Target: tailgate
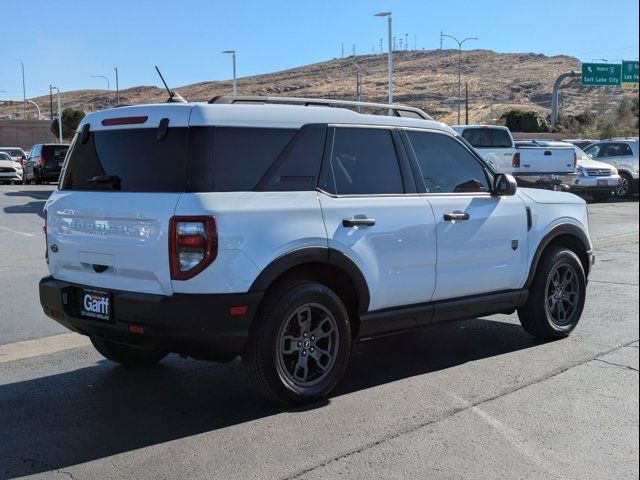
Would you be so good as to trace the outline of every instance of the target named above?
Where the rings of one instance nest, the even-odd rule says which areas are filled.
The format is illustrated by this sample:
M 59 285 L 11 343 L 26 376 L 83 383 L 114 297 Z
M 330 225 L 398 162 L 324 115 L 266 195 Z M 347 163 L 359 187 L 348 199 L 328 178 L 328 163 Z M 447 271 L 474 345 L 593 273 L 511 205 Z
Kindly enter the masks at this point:
M 575 150 L 571 147 L 556 147 L 552 148 L 536 147 L 521 147 L 517 150 L 520 154 L 520 168 L 514 168 L 514 174 L 563 174 L 574 173 L 575 169 Z
M 50 273 L 54 278 L 80 284 L 111 289 L 168 295 L 172 293 L 169 265 L 168 241 L 168 224 L 180 196 L 178 193 L 157 193 L 149 194 L 129 193 L 65 192 L 57 191 L 52 194 L 47 204 L 47 241 Z

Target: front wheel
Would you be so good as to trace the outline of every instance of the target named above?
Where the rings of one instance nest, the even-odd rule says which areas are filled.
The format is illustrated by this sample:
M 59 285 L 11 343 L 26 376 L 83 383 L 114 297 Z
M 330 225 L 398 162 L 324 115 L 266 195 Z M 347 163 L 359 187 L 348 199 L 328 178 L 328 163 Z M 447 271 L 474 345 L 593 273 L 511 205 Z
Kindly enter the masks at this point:
M 621 176 L 620 182 L 618 186 L 615 190 L 616 196 L 620 198 L 629 198 L 633 193 L 633 179 L 628 173 L 624 172 L 620 172 L 620 178 Z
M 583 266 L 575 253 L 567 248 L 559 247 L 549 247 L 544 253 L 541 259 L 529 293 L 529 297 L 526 305 L 517 311 L 522 325 L 526 331 L 537 338 L 546 339 L 561 338 L 569 335 L 578 324 L 585 304 L 586 284 L 586 277 Z
M 132 367 L 147 366 L 155 363 L 163 359 L 167 354 L 167 352 L 153 350 L 125 345 L 107 341 L 95 337 L 91 337 L 91 341 L 95 349 L 103 356 L 109 360 L 123 365 Z
M 250 333 L 249 341 L 243 357 L 253 384 L 260 393 L 275 401 L 288 404 L 299 404 L 309 402 L 324 396 L 332 391 L 344 374 L 351 352 L 351 332 L 348 313 L 342 301 L 333 291 L 324 285 L 313 282 L 287 284 L 269 293 Z

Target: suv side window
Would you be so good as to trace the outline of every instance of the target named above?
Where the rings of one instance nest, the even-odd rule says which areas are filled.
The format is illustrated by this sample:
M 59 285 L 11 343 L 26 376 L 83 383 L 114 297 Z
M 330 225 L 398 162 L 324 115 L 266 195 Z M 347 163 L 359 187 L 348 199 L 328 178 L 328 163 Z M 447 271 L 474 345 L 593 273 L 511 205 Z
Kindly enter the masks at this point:
M 404 194 L 404 188 L 399 166 L 398 159 L 390 130 L 378 128 L 350 128 L 336 127 L 334 131 L 333 144 L 331 150 L 329 174 L 324 188 L 327 192 L 343 195 Z
M 448 135 L 428 132 L 406 131 L 417 160 L 427 193 L 454 193 L 489 192 L 489 183 L 486 170 L 476 158 L 460 143 Z
M 600 152 L 599 157 L 609 157 L 628 156 L 632 156 L 633 154 L 631 147 L 625 143 L 612 143 L 604 145 Z
M 601 144 L 596 144 L 588 147 L 584 150 L 587 154 L 595 158 L 599 157 L 599 153 L 602 146 Z

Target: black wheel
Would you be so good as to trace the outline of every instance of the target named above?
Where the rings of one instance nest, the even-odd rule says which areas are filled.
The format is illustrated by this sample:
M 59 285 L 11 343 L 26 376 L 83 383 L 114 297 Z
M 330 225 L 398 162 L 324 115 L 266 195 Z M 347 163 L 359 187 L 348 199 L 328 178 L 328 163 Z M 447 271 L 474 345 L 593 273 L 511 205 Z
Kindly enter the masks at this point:
M 95 349 L 104 357 L 113 362 L 133 367 L 138 366 L 145 366 L 153 364 L 163 359 L 168 354 L 166 352 L 134 347 L 107 341 L 93 337 L 91 337 L 91 341 Z
M 36 185 L 40 185 L 42 184 L 42 180 L 39 174 L 38 170 L 34 170 L 34 182 Z
M 590 195 L 596 200 L 599 201 L 607 201 L 611 196 L 611 192 L 595 192 Z
M 621 178 L 620 182 L 618 186 L 615 190 L 616 196 L 620 198 L 628 198 L 632 196 L 633 192 L 633 181 L 631 175 L 625 172 L 620 172 L 620 176 Z
M 529 292 L 528 303 L 517 311 L 522 325 L 527 332 L 538 338 L 544 339 L 561 338 L 567 336 L 577 326 L 584 307 L 586 288 L 586 276 L 582 265 L 576 254 L 571 250 L 561 247 L 549 247 L 542 256 L 532 285 Z
M 243 357 L 252 383 L 261 394 L 272 400 L 283 403 L 294 404 L 309 402 L 326 395 L 334 388 L 344 374 L 351 351 L 351 332 L 348 314 L 340 298 L 330 289 L 322 284 L 310 282 L 286 284 L 269 294 L 251 330 L 248 344 Z

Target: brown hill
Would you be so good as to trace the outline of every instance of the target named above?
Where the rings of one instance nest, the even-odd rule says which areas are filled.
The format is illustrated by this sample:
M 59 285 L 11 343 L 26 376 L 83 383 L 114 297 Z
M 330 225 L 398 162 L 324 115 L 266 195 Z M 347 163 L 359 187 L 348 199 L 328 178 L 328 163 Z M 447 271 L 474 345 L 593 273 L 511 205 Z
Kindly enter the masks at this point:
M 580 69 L 580 60 L 564 55 L 549 57 L 541 54 L 527 53 L 502 54 L 486 50 L 470 50 L 462 53 L 462 81 L 468 83 L 470 103 L 470 122 L 488 122 L 490 117 L 497 118 L 506 108 L 517 107 L 549 112 L 553 81 L 560 72 Z M 355 87 L 355 62 L 360 66 L 362 73 L 362 96 L 365 101 L 386 101 L 387 91 L 386 55 L 357 55 L 268 74 L 239 78 L 239 94 L 336 98 L 342 99 L 353 98 Z M 457 121 L 457 50 L 434 50 L 430 51 L 400 51 L 394 53 L 394 101 L 423 108 L 435 118 L 451 124 Z M 561 109 L 567 113 L 578 113 L 587 109 L 606 109 L 616 103 L 625 92 L 619 88 L 596 87 L 581 87 L 579 77 L 566 82 L 561 91 Z M 71 107 L 89 111 L 107 107 L 107 92 L 103 90 L 79 90 L 62 93 L 63 108 Z M 188 101 L 205 101 L 216 95 L 229 94 L 231 90 L 231 81 L 207 81 L 175 88 Z M 120 91 L 121 102 L 127 104 L 152 103 L 163 102 L 167 96 L 164 90 L 156 87 L 140 86 Z M 22 113 L 21 104 L 11 106 L 0 106 L 0 118 Z M 33 98 L 46 115 L 49 111 L 49 96 Z

